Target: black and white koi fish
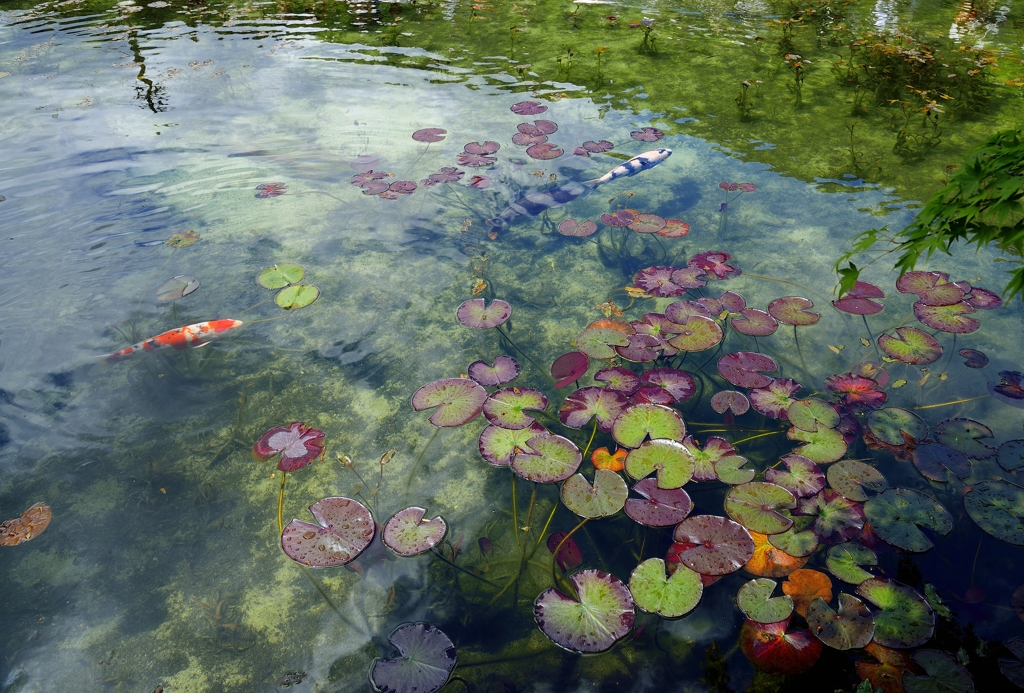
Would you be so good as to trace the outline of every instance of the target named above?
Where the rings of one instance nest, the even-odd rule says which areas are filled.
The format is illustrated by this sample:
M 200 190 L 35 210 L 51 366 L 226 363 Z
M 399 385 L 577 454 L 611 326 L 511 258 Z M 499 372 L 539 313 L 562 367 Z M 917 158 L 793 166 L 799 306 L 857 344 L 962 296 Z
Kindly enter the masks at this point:
M 598 178 L 580 182 L 571 182 L 547 191 L 530 194 L 512 204 L 497 217 L 486 221 L 492 232 L 506 226 L 521 216 L 536 216 L 543 212 L 589 194 L 598 186 L 619 178 L 632 176 L 644 170 L 652 168 L 666 159 L 673 153 L 671 149 L 661 148 L 643 153 L 630 159 Z

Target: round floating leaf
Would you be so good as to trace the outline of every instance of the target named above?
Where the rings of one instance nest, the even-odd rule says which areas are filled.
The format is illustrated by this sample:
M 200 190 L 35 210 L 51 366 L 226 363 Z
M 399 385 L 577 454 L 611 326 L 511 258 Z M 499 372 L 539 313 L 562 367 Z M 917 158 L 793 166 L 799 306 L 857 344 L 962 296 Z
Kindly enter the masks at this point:
M 595 469 L 607 469 L 615 472 L 622 471 L 625 466 L 625 461 L 628 451 L 625 449 L 618 449 L 613 453 L 609 452 L 607 448 L 600 447 L 595 449 L 591 456 L 591 461 Z
M 1001 481 L 985 481 L 975 485 L 964 497 L 964 505 L 972 520 L 986 532 L 1003 541 L 1017 545 L 1024 545 L 1024 489 Z
M 919 301 L 913 305 L 914 314 L 921 323 L 944 332 L 960 334 L 975 332 L 980 326 L 980 322 L 967 315 L 975 312 L 975 308 L 967 303 L 963 302 L 942 306 L 929 306 Z
M 635 215 L 633 219 L 628 226 L 633 231 L 644 234 L 656 233 L 664 228 L 666 224 L 666 219 L 654 214 L 640 213 Z
M 514 472 L 527 480 L 542 483 L 551 483 L 565 480 L 577 471 L 582 461 L 582 454 L 573 442 L 561 436 L 545 434 L 528 439 L 527 444 L 531 451 L 517 454 L 513 457 L 512 466 Z
M 574 219 L 566 219 L 559 224 L 557 228 L 560 234 L 572 237 L 588 237 L 597 231 L 597 226 L 595 222 L 591 220 L 585 220 L 582 222 L 578 222 Z
M 791 492 L 779 486 L 765 482 L 749 482 L 730 489 L 725 498 L 725 509 L 730 517 L 753 531 L 765 534 L 777 534 L 785 531 L 793 525 L 793 520 L 780 513 L 779 509 L 790 509 L 796 506 L 796 500 Z
M 964 366 L 971 368 L 982 368 L 989 363 L 989 359 L 983 352 L 972 349 L 960 349 L 957 354 L 965 359 Z
M 275 427 L 265 432 L 253 447 L 253 455 L 257 460 L 264 461 L 276 455 L 281 455 L 277 468 L 283 472 L 293 472 L 304 467 L 324 454 L 324 432 L 309 426 L 302 422 L 293 422 L 287 427 Z
M 721 326 L 715 321 L 710 318 L 697 315 L 690 315 L 678 324 L 679 334 L 668 340 L 669 345 L 681 351 L 692 352 L 706 350 L 719 344 L 724 336 Z
M 538 390 L 531 388 L 505 388 L 492 393 L 483 406 L 483 412 L 488 421 L 493 424 L 512 429 L 519 429 L 526 428 L 534 422 L 533 418 L 524 412 L 528 410 L 544 411 L 548 403 L 546 396 Z
M 614 422 L 630 402 L 624 394 L 607 388 L 593 387 L 584 387 L 569 395 L 563 403 L 559 410 L 559 418 L 566 426 L 578 429 L 584 427 L 592 418 L 596 417 L 599 429 L 604 432 L 610 432 Z
M 679 238 L 687 235 L 691 229 L 688 223 L 675 219 L 666 219 L 664 227 L 657 231 L 658 235 L 669 238 Z
M 471 378 L 482 385 L 493 386 L 504 384 L 510 382 L 516 378 L 520 372 L 520 366 L 514 358 L 506 355 L 501 355 L 495 358 L 493 366 L 481 360 L 476 361 L 469 365 L 467 373 Z
M 973 680 L 968 670 L 946 653 L 931 649 L 922 649 L 912 655 L 913 660 L 927 673 L 920 675 L 906 670 L 902 676 L 902 682 L 905 693 L 974 693 L 975 689 Z
M 426 509 L 418 507 L 410 507 L 399 511 L 386 521 L 382 530 L 382 538 L 384 545 L 401 556 L 410 557 L 426 552 L 441 541 L 447 532 L 447 526 L 444 520 L 439 516 L 429 520 L 423 520 Z
M 510 107 L 510 110 L 517 115 L 534 115 L 542 113 L 548 110 L 548 107 L 536 101 L 522 101 L 524 102 L 519 102 Z
M 1007 441 L 1001 444 L 997 450 L 997 461 L 1004 470 L 1012 472 L 1024 466 L 1024 440 L 1018 439 Z
M 768 543 L 793 557 L 800 558 L 809 556 L 817 550 L 820 542 L 817 534 L 810 528 L 814 523 L 814 517 L 795 517 L 793 526 L 785 532 L 768 536 Z
M 989 382 L 988 388 L 993 397 L 1002 402 L 1018 408 L 1024 408 L 1024 373 L 1016 371 L 999 371 L 1000 383 Z
M 722 414 L 729 410 L 736 415 L 741 415 L 749 411 L 750 403 L 747 397 L 741 392 L 729 390 L 725 390 L 719 392 L 712 396 L 710 403 L 713 410 L 717 413 Z
M 842 543 L 830 547 L 826 560 L 827 569 L 837 578 L 851 584 L 859 584 L 876 576 L 861 568 L 862 565 L 876 566 L 878 563 L 876 554 L 870 549 L 860 544 L 854 543 Z
M 586 355 L 581 352 L 574 351 L 561 355 L 553 362 L 550 370 L 552 377 L 556 380 L 555 387 L 558 388 L 564 387 L 585 375 L 589 367 L 589 360 Z
M 561 498 L 566 507 L 574 513 L 585 518 L 595 518 L 611 516 L 622 509 L 628 495 L 628 487 L 617 473 L 604 469 L 596 469 L 593 487 L 582 474 L 577 473 L 566 480 L 561 487 Z
M 159 302 L 163 302 L 172 301 L 188 295 L 200 287 L 200 281 L 191 275 L 179 275 L 161 284 L 156 290 L 156 297 Z
M 801 673 L 811 668 L 821 655 L 822 645 L 807 629 L 791 632 L 785 632 L 789 624 L 789 618 L 781 622 L 770 624 L 760 624 L 750 620 L 745 621 L 740 631 L 739 642 L 742 651 L 757 668 L 765 672 L 790 676 Z
M 846 453 L 848 447 L 841 433 L 837 430 L 823 427 L 819 427 L 816 432 L 809 432 L 793 427 L 787 433 L 787 438 L 806 443 L 794 449 L 793 453 L 806 457 L 819 464 L 826 464 L 841 459 Z
M 415 131 L 412 135 L 412 139 L 416 141 L 427 143 L 442 141 L 447 133 L 446 129 L 438 128 L 425 128 Z
M 683 488 L 671 489 L 661 489 L 656 478 L 645 478 L 634 485 L 633 491 L 644 498 L 642 499 L 629 498 L 625 501 L 624 510 L 629 517 L 640 524 L 652 527 L 662 527 L 676 525 L 687 517 L 692 508 L 692 500 Z
M 846 296 L 841 299 L 832 301 L 833 306 L 839 310 L 848 313 L 856 315 L 871 315 L 883 311 L 884 305 L 866 298 L 851 296 Z
M 817 598 L 810 603 L 807 609 L 806 618 L 812 634 L 828 646 L 840 650 L 862 648 L 870 642 L 874 633 L 874 623 L 869 609 L 857 597 L 844 593 L 839 593 L 839 612 L 834 610 L 821 598 Z
M 818 465 L 809 459 L 800 455 L 791 454 L 783 456 L 780 460 L 785 466 L 788 471 L 783 471 L 777 468 L 770 468 L 765 471 L 765 481 L 782 487 L 799 497 L 808 497 L 816 494 L 825 486 L 825 476 Z
M 651 439 L 664 439 L 681 441 L 685 435 L 685 426 L 679 413 L 670 407 L 654 404 L 636 404 L 625 409 L 614 421 L 611 432 L 618 444 L 624 447 L 637 448 L 649 434 Z
M 878 494 L 889 488 L 886 479 L 877 469 L 857 460 L 842 460 L 830 467 L 827 473 L 828 482 L 830 487 L 843 496 L 851 500 L 861 502 L 869 500 L 866 489 Z
M 792 572 L 782 584 L 783 592 L 793 598 L 795 612 L 806 617 L 808 605 L 816 599 L 820 598 L 830 602 L 832 598 L 832 582 L 823 572 L 809 569 L 799 569 Z
M 750 482 L 756 474 L 756 470 L 749 468 L 744 468 L 748 461 L 745 457 L 737 455 L 730 455 L 722 458 L 715 462 L 714 467 L 714 472 L 718 479 L 724 483 L 731 485 L 738 485 Z
M 548 160 L 560 157 L 564 154 L 564 150 L 559 148 L 555 145 L 547 142 L 532 145 L 526 149 L 527 155 L 534 159 L 541 160 Z
M 830 488 L 825 488 L 812 498 L 801 499 L 799 506 L 799 514 L 816 516 L 812 528 L 822 543 L 837 543 L 851 539 L 857 535 L 864 526 L 864 513 L 861 505 L 842 496 Z
M 790 325 L 799 326 L 809 325 L 817 323 L 820 318 L 820 314 L 807 311 L 807 309 L 813 307 L 814 303 L 806 298 L 791 296 L 777 299 L 771 302 L 767 307 L 769 314 L 779 322 Z
M 720 358 L 717 367 L 719 374 L 729 382 L 736 386 L 750 388 L 760 388 L 768 386 L 773 379 L 758 372 L 760 371 L 775 372 L 778 367 L 774 360 L 763 354 L 752 352 L 738 352 L 724 355 Z
M 676 526 L 673 536 L 675 542 L 689 545 L 679 555 L 680 562 L 692 570 L 703 575 L 722 575 L 736 571 L 749 561 L 754 551 L 754 543 L 749 532 L 741 525 L 724 517 L 707 515 L 700 515 L 686 518 Z
M 953 520 L 944 506 L 932 497 L 912 489 L 900 488 L 891 488 L 864 503 L 864 512 L 874 531 L 885 541 L 904 550 L 919 553 L 931 549 L 933 544 L 917 526 L 926 527 L 946 536 L 953 528 Z
M 922 645 L 930 639 L 933 633 L 935 624 L 935 615 L 925 599 L 911 587 L 892 580 L 881 578 L 872 578 L 861 582 L 857 589 L 858 594 L 880 610 L 874 614 L 875 630 L 873 641 L 885 647 L 905 649 Z
M 395 629 L 389 637 L 389 643 L 399 651 L 401 658 L 393 660 L 375 659 L 370 672 L 370 678 L 375 690 L 381 693 L 434 693 L 444 687 L 457 662 L 456 650 L 452 642 L 444 632 L 426 623 L 420 622 L 402 625 Z
M 896 285 L 897 290 L 903 293 L 911 293 L 919 295 L 927 292 L 936 287 L 949 283 L 949 274 L 941 272 L 911 271 L 904 274 L 897 280 Z
M 763 311 L 755 309 L 744 309 L 739 312 L 740 317 L 736 317 L 731 320 L 731 324 L 734 329 L 743 334 L 754 336 L 766 336 L 775 332 L 778 326 L 777 321 L 769 314 Z
M 937 360 L 942 356 L 943 349 L 937 340 L 929 334 L 913 327 L 896 327 L 897 338 L 886 334 L 879 335 L 878 345 L 888 356 L 901 362 L 913 365 L 921 365 L 931 363 Z
M 986 426 L 974 420 L 958 418 L 943 421 L 935 426 L 935 440 L 961 452 L 968 457 L 976 459 L 985 459 L 996 455 L 996 449 L 980 441 L 993 437 L 992 431 Z
M 776 419 L 787 419 L 789 408 L 795 400 L 793 396 L 803 387 L 795 381 L 788 379 L 773 379 L 767 386 L 751 390 L 749 398 L 754 409 L 765 416 Z
M 665 618 L 677 618 L 691 612 L 701 600 L 703 586 L 700 575 L 685 566 L 679 566 L 671 576 L 666 578 L 665 562 L 658 558 L 651 558 L 640 563 L 632 572 L 629 583 L 629 589 L 638 607 L 647 612 L 656 613 Z
M 971 464 L 964 454 L 940 443 L 932 443 L 915 447 L 913 454 L 913 461 L 915 466 L 922 475 L 931 480 L 942 483 L 947 482 L 947 473 L 951 473 L 961 479 L 969 477 L 972 472 Z
M 329 497 L 316 502 L 308 508 L 319 524 L 314 524 L 294 519 L 284 528 L 281 539 L 282 550 L 293 560 L 309 567 L 331 567 L 343 565 L 355 559 L 372 542 L 375 532 L 375 525 L 369 510 L 358 501 L 341 497 Z
M 275 302 L 280 308 L 287 310 L 299 309 L 307 306 L 314 302 L 320 295 L 320 291 L 316 286 L 308 285 L 298 285 L 294 284 L 285 288 L 276 295 Z
M 808 432 L 815 432 L 821 427 L 832 429 L 836 428 L 840 422 L 840 416 L 834 407 L 823 400 L 811 399 L 794 401 L 787 412 L 787 418 L 796 428 Z
M 547 433 L 546 428 L 535 422 L 526 428 L 515 430 L 489 425 L 481 432 L 478 443 L 481 455 L 490 465 L 502 467 L 511 465 L 512 460 L 515 455 L 528 449 L 527 441 L 534 436 Z
M 464 378 L 451 378 L 435 381 L 420 388 L 412 397 L 412 407 L 417 411 L 437 407 L 437 411 L 430 417 L 430 422 L 437 427 L 449 427 L 462 425 L 476 417 L 482 410 L 488 395 L 486 390 L 475 381 Z
M 926 439 L 928 432 L 928 426 L 921 418 L 912 412 L 901 408 L 886 408 L 873 411 L 867 416 L 866 425 L 869 432 L 878 439 L 889 445 L 899 446 Z
M 672 396 L 674 403 L 681 403 L 690 398 L 696 391 L 695 381 L 691 374 L 675 368 L 663 367 L 648 370 L 642 373 L 641 382 L 648 385 L 655 385 L 665 390 Z
M 808 559 L 790 554 L 772 544 L 768 535 L 755 532 L 750 532 L 754 545 L 754 552 L 743 567 L 746 572 L 763 577 L 783 577 L 804 566 Z M 778 537 L 784 534 L 772 535 Z
M 259 274 L 256 281 L 265 288 L 272 289 L 279 289 L 301 281 L 304 276 L 304 270 L 301 266 L 293 264 L 278 264 L 264 269 Z
M 539 595 L 535 601 L 534 610 L 535 619 L 541 631 L 556 644 L 569 651 L 580 653 L 592 653 L 603 652 L 628 633 L 635 621 L 635 609 L 633 599 L 625 585 L 615 576 L 596 570 L 585 570 L 576 573 L 570 577 L 578 595 L 578 600 L 563 594 L 554 588 L 550 588 Z
M 620 392 L 627 396 L 631 395 L 640 386 L 641 382 L 638 376 L 632 371 L 628 369 L 620 367 L 615 367 L 598 371 L 594 376 L 595 381 L 605 383 L 605 389 Z
M 777 585 L 776 581 L 768 578 L 755 578 L 741 586 L 737 595 L 737 605 L 750 620 L 760 623 L 776 623 L 789 618 L 793 611 L 793 599 L 787 595 L 776 597 L 770 597 Z
M 692 478 L 694 469 L 694 456 L 680 441 L 659 438 L 645 442 L 637 448 L 630 451 L 626 458 L 625 469 L 628 474 L 635 479 L 643 479 L 657 470 L 657 486 L 663 489 L 679 489 Z
M 493 300 L 490 306 L 485 306 L 485 299 L 480 298 L 467 300 L 457 308 L 457 318 L 460 323 L 468 327 L 484 329 L 496 327 L 508 320 L 512 312 L 512 306 L 505 301 L 498 299 Z
M 864 652 L 877 659 L 879 663 L 874 663 L 867 661 L 860 661 L 855 663 L 856 672 L 861 679 L 869 682 L 873 689 L 879 689 L 886 693 L 905 693 L 901 681 L 902 673 L 915 666 L 909 655 L 900 650 L 883 647 L 875 642 L 871 642 L 864 648 Z
M 596 327 L 584 330 L 576 340 L 576 347 L 583 353 L 591 358 L 602 359 L 614 358 L 618 353 L 611 347 L 616 346 L 629 346 L 629 337 L 617 329 Z

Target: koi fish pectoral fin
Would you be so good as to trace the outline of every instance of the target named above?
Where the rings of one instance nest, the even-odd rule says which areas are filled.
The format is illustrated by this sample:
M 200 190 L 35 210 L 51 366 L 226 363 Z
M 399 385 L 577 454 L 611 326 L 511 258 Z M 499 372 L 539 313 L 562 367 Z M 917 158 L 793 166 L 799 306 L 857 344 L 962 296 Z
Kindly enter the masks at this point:
M 209 345 L 211 341 L 195 340 L 189 346 L 194 349 Z

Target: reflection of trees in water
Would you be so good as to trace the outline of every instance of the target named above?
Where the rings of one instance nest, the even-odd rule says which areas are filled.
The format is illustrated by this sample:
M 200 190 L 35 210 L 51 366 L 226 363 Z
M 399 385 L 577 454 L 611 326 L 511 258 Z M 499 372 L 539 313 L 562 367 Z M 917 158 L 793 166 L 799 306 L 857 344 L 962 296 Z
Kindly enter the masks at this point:
M 146 77 L 146 67 L 143 55 L 138 40 L 137 32 L 133 30 L 129 35 L 128 42 L 132 52 L 134 62 L 139 66 L 139 70 L 134 87 L 134 98 L 143 102 L 139 104 L 140 108 L 147 108 L 154 113 L 164 112 L 168 110 L 168 97 L 165 86 Z

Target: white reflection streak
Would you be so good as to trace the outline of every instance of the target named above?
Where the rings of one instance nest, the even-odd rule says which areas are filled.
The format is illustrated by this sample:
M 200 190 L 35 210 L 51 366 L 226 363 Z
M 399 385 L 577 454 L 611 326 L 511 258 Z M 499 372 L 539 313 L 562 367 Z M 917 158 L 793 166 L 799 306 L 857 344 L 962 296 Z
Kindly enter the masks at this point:
M 891 23 L 895 23 L 897 20 L 895 2 L 891 0 L 878 0 L 875 5 L 872 13 L 874 18 L 874 25 L 880 31 L 885 31 Z

